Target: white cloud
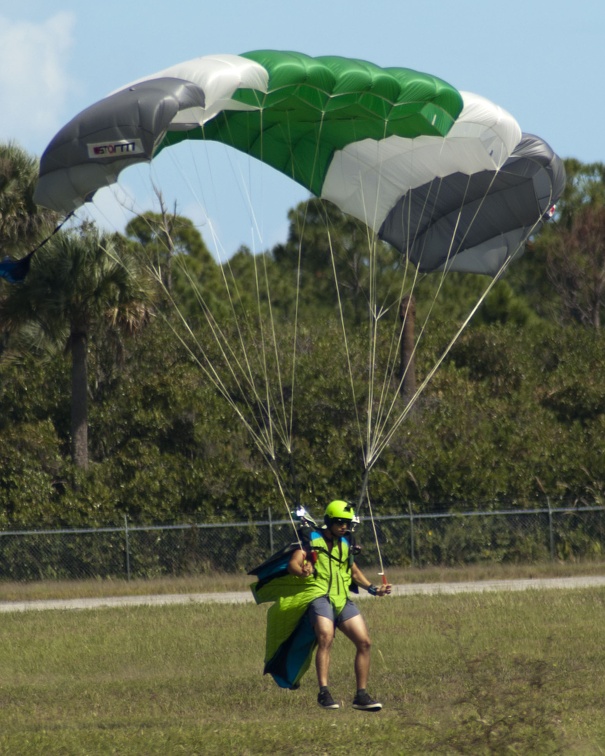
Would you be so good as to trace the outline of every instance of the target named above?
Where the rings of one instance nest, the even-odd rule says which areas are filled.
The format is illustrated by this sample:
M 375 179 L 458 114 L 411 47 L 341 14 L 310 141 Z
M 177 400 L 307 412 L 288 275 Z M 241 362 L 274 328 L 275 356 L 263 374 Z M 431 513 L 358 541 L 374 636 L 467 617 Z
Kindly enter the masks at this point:
M 68 12 L 61 12 L 42 22 L 12 21 L 0 15 L 0 141 L 14 140 L 27 149 L 39 151 L 45 146 L 49 135 L 55 132 L 60 124 L 60 116 L 68 94 L 74 84 L 67 72 L 69 54 L 72 44 L 75 15 Z

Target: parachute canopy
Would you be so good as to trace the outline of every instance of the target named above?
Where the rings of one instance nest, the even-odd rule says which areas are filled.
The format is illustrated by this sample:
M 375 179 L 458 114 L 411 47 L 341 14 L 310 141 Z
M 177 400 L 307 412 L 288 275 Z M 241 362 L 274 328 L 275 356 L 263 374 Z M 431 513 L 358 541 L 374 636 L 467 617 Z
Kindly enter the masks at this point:
M 314 58 L 296 52 L 258 51 L 239 55 L 211 55 L 185 62 L 130 84 L 87 108 L 59 131 L 43 154 L 35 202 L 60 212 L 68 212 L 91 200 L 98 189 L 116 181 L 121 171 L 134 164 L 151 161 L 160 151 L 185 139 L 213 140 L 228 144 L 268 164 L 360 220 L 413 261 L 422 270 L 450 269 L 495 274 L 507 257 L 516 252 L 560 195 L 565 181 L 561 160 L 537 137 L 524 136 L 514 118 L 500 107 L 477 95 L 459 91 L 437 77 L 404 68 L 382 68 L 365 61 L 330 56 Z

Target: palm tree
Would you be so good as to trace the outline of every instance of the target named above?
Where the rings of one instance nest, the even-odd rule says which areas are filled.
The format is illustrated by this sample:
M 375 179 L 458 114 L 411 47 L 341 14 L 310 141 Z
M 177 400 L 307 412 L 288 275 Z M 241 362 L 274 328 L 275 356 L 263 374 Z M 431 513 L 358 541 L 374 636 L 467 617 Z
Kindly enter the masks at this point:
M 71 442 L 72 460 L 77 467 L 86 468 L 88 464 L 88 342 L 101 333 L 133 334 L 148 321 L 154 290 L 153 282 L 132 254 L 127 253 L 119 237 L 99 234 L 91 225 L 58 234 L 34 255 L 30 272 L 23 285 L 9 287 L 4 301 L 0 302 L 0 325 L 11 332 L 11 344 L 17 344 L 19 336 L 27 332 L 31 340 L 32 326 L 39 339 L 64 348 L 71 354 L 72 387 L 71 420 Z
M 35 205 L 33 201 L 33 193 L 38 177 L 38 161 L 13 142 L 0 145 L 0 258 L 9 253 L 15 255 L 27 250 L 34 244 L 56 223 L 57 215 L 53 212 Z

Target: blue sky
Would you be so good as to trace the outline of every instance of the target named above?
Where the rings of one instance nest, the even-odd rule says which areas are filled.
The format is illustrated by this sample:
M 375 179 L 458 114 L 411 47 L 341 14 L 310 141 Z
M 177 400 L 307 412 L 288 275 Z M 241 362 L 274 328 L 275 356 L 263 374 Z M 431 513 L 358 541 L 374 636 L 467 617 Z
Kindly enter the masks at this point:
M 483 0 L 372 0 L 307 0 L 302 4 L 284 0 L 229 0 L 213 3 L 190 0 L 138 3 L 113 0 L 21 0 L 17 3 L 0 0 L 0 141 L 14 140 L 38 156 L 59 128 L 81 110 L 123 84 L 181 61 L 211 53 L 236 53 L 265 48 L 297 50 L 312 55 L 333 54 L 366 59 L 383 66 L 403 66 L 438 75 L 460 89 L 479 93 L 513 113 L 523 130 L 543 136 L 561 157 L 575 157 L 584 162 L 605 161 L 603 130 L 605 111 L 602 77 L 605 66 L 605 4 L 588 0 L 552 0 L 547 3 L 519 0 L 496 4 Z M 255 250 L 266 249 L 287 236 L 287 211 L 308 194 L 275 172 L 211 146 L 196 158 L 194 197 L 185 186 L 193 181 L 182 168 L 168 165 L 150 178 L 158 183 L 167 203 L 195 220 L 210 247 L 219 255 L 229 255 L 243 243 Z M 128 214 L 123 207 L 132 200 L 116 201 L 108 190 L 98 196 L 96 219 L 106 226 L 120 228 Z M 126 193 L 139 201 L 138 210 L 153 207 L 153 190 L 147 175 L 124 177 Z M 183 154 L 183 164 L 193 162 L 188 154 Z

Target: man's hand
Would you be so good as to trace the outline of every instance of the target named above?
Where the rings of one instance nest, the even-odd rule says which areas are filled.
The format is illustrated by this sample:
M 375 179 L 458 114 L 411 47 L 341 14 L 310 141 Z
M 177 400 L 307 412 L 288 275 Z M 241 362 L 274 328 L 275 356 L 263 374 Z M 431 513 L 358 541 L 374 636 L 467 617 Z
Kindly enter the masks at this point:
M 288 566 L 288 572 L 296 577 L 305 578 L 313 574 L 314 570 L 313 564 L 306 558 L 307 556 L 306 552 L 302 549 L 297 549 L 291 556 Z
M 390 594 L 392 589 L 392 585 L 388 583 L 384 584 L 382 584 L 378 586 L 377 585 L 377 590 L 376 595 L 380 597 Z
M 370 595 L 381 597 L 390 594 L 392 589 L 392 584 L 384 583 L 379 586 L 371 585 L 365 589 L 370 593 Z
M 306 560 L 305 559 L 302 565 L 302 577 L 306 577 L 310 576 L 313 572 L 313 567 L 311 563 Z

